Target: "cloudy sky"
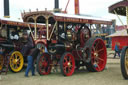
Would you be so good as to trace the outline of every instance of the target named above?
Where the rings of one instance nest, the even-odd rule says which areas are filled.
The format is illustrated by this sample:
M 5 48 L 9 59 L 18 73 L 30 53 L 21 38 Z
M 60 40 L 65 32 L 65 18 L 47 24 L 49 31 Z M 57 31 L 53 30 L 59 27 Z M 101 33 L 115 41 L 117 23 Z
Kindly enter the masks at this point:
M 113 4 L 122 0 L 79 0 L 80 4 L 80 14 L 87 14 L 100 17 L 111 19 L 115 19 L 117 20 L 117 24 L 120 25 L 121 25 L 121 24 L 115 15 L 108 13 L 108 7 Z M 21 18 L 21 12 L 23 12 L 23 10 L 28 11 L 29 11 L 30 8 L 31 10 L 34 11 L 38 8 L 38 10 L 44 10 L 46 7 L 48 10 L 52 10 L 54 7 L 54 0 L 10 0 L 10 12 L 11 18 L 15 19 L 20 18 Z M 70 0 L 69 7 L 68 5 L 68 10 L 67 10 L 69 14 L 74 14 L 74 0 Z M 69 0 L 59 0 L 60 8 L 62 8 L 62 10 L 64 10 L 66 5 L 68 1 Z M 0 0 L 0 17 L 3 17 L 3 0 Z M 124 25 L 126 22 L 125 17 L 121 17 L 122 21 L 123 19 Z

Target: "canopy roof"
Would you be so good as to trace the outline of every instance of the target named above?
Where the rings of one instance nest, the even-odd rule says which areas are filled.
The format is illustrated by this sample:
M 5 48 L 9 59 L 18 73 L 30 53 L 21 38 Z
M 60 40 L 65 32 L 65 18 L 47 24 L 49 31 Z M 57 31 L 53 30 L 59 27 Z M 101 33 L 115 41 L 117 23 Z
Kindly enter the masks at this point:
M 14 20 L 13 22 L 13 19 L 7 18 L 0 18 L 0 24 L 4 24 L 14 26 L 24 27 L 28 27 L 28 25 L 29 24 L 30 27 L 33 28 L 34 28 L 34 24 L 31 23 L 31 25 L 30 23 L 26 23 L 19 20 Z M 37 27 L 40 28 L 45 27 L 42 25 L 38 25 L 37 23 Z
M 100 18 L 98 17 L 89 16 L 85 15 L 78 15 L 68 14 L 60 13 L 56 13 L 45 11 L 38 11 L 34 12 L 27 12 L 22 14 L 22 17 L 25 22 L 28 22 L 28 18 L 32 18 L 34 16 L 38 18 L 38 17 L 45 16 L 52 16 L 56 21 L 67 22 L 82 23 L 97 24 L 106 24 L 111 25 L 112 24 L 112 20 Z M 37 22 L 38 24 L 38 19 Z M 40 19 L 42 19 L 41 17 Z
M 114 10 L 115 11 L 116 11 L 118 15 L 126 16 L 126 6 L 128 6 L 128 1 L 126 0 L 122 0 L 124 1 L 121 1 L 110 6 L 109 8 L 109 12 L 115 14 Z
M 124 36 L 128 36 L 127 29 L 124 29 L 120 31 L 117 31 L 114 33 L 106 37 L 113 37 Z

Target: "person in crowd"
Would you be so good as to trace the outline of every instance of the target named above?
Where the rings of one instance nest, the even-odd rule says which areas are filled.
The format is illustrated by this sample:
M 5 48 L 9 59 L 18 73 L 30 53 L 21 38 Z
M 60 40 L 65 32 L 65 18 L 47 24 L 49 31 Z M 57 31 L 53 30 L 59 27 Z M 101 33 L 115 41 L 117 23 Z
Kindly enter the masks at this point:
M 116 55 L 117 53 L 120 58 L 120 52 L 119 43 L 117 42 L 116 41 L 114 49 L 115 51 L 114 58 L 116 58 Z

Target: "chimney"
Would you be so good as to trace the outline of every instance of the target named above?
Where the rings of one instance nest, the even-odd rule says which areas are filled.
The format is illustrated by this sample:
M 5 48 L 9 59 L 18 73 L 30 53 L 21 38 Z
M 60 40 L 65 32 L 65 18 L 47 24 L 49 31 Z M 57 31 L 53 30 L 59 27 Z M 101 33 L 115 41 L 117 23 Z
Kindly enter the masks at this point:
M 10 18 L 9 9 L 9 0 L 4 0 L 4 17 L 6 18 Z
M 54 12 L 60 12 L 59 5 L 59 0 L 55 0 L 55 5 Z
M 75 14 L 79 15 L 79 0 L 75 0 Z
M 59 9 L 59 0 L 55 0 L 55 9 Z

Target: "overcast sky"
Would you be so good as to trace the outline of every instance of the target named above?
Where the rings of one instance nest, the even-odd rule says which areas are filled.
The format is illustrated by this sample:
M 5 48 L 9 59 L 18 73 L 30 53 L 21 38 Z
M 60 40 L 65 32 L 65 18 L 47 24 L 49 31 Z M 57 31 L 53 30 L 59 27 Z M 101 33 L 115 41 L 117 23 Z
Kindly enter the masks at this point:
M 120 23 L 116 16 L 112 14 L 108 13 L 108 7 L 113 4 L 118 2 L 122 0 L 79 0 L 80 4 L 79 2 L 80 6 L 80 14 L 87 14 L 100 17 L 111 19 L 115 19 L 117 20 L 117 24 L 120 25 Z M 18 19 L 16 18 L 21 18 L 21 13 L 23 10 L 28 11 L 29 11 L 30 8 L 33 12 L 34 11 L 38 8 L 40 10 L 44 10 L 46 7 L 48 10 L 52 10 L 54 7 L 54 0 L 10 0 L 10 12 L 11 18 L 13 18 Z M 68 9 L 68 13 L 70 14 L 74 14 L 74 0 L 70 0 L 70 2 L 67 9 Z M 61 9 L 62 7 L 62 10 L 64 10 L 66 5 L 68 1 L 69 0 L 59 0 L 59 5 Z M 0 17 L 3 17 L 3 0 L 0 0 Z M 121 17 L 125 25 L 126 22 L 125 17 Z

